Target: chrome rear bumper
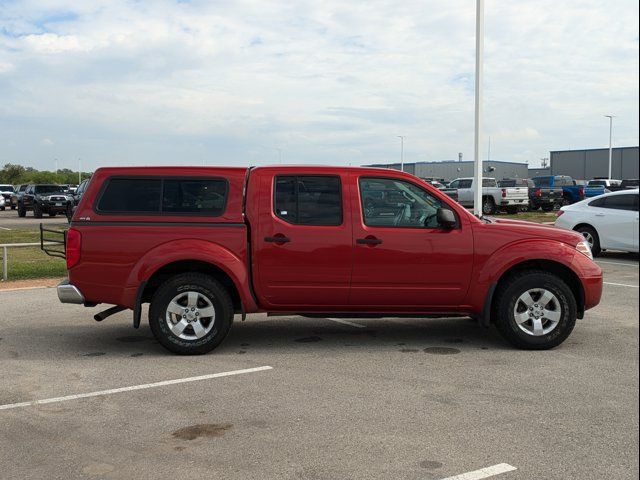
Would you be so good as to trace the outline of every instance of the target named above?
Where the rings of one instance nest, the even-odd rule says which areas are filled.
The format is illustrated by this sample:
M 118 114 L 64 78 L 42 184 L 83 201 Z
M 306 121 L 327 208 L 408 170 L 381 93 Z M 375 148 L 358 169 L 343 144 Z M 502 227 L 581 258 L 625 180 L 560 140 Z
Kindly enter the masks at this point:
M 81 304 L 85 304 L 85 299 L 79 289 L 70 283 L 68 279 L 66 279 L 57 286 L 57 292 L 60 302 L 64 303 Z

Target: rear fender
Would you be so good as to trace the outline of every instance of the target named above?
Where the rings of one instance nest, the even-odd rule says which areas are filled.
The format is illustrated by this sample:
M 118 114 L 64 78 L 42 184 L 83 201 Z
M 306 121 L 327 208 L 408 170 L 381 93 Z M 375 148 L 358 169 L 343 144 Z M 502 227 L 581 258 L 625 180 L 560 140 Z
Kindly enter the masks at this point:
M 127 281 L 127 291 L 133 293 L 131 304 L 135 303 L 135 297 L 138 287 L 142 282 L 146 282 L 160 268 L 173 262 L 192 260 L 205 262 L 217 267 L 228 275 L 234 283 L 244 307 L 248 311 L 254 311 L 257 307 L 249 287 L 250 280 L 245 260 L 241 259 L 229 250 L 217 244 L 199 239 L 181 239 L 162 244 L 154 248 L 141 257 L 132 270 Z

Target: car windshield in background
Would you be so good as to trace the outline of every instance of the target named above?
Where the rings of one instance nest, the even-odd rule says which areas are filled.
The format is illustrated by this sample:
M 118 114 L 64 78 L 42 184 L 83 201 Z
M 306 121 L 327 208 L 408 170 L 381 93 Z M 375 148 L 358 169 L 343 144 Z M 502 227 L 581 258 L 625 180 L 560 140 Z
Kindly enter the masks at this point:
M 14 192 L 14 189 L 12 185 L 0 185 L 0 192 Z
M 46 194 L 50 194 L 65 193 L 64 187 L 57 185 L 41 185 L 35 187 L 35 193 L 41 195 Z
M 593 180 L 588 182 L 588 186 L 606 186 L 606 182 L 603 180 Z
M 550 177 L 537 177 L 532 179 L 536 187 L 549 187 L 550 185 Z

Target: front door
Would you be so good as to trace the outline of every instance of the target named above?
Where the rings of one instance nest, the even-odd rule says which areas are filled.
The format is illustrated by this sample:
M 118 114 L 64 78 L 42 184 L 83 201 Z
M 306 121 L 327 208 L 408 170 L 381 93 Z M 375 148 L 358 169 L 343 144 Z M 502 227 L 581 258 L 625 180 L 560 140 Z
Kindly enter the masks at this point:
M 466 294 L 471 276 L 473 261 L 473 240 L 471 226 L 467 219 L 458 216 L 458 225 L 452 229 L 441 228 L 437 223 L 437 208 L 447 207 L 446 202 L 428 192 L 427 187 L 400 178 L 363 176 L 353 173 L 352 201 L 354 232 L 354 255 L 350 302 L 353 309 L 383 310 L 388 307 L 394 310 L 436 310 L 440 307 L 460 305 Z
M 269 170 L 261 172 L 259 222 L 257 235 L 253 235 L 256 288 L 265 308 L 310 310 L 328 307 L 334 309 L 347 306 L 352 260 L 352 225 L 348 191 L 345 187 L 346 173 L 341 175 L 310 174 L 308 167 L 297 174 L 291 169 L 285 176 Z

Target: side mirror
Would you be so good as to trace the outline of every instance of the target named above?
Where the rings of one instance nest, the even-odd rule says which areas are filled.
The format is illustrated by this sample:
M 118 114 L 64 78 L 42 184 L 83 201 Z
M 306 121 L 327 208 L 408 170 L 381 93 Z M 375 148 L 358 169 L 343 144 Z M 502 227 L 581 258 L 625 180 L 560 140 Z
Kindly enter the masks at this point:
M 450 229 L 454 228 L 457 224 L 457 220 L 455 214 L 451 210 L 443 208 L 439 208 L 437 211 L 437 217 L 438 225 L 443 228 Z

